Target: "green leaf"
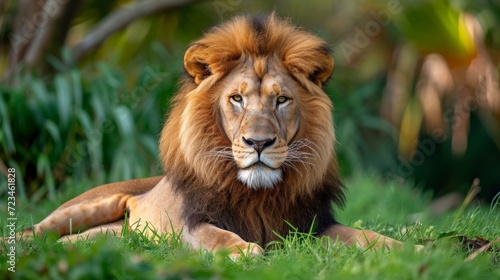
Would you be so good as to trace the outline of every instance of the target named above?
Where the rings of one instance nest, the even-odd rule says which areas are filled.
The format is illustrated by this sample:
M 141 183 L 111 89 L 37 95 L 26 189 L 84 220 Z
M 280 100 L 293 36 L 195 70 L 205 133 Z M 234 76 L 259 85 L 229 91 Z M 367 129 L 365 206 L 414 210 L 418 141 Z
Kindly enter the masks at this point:
M 7 164 L 9 168 L 14 168 L 16 172 L 16 192 L 21 199 L 26 200 L 28 199 L 24 180 L 24 172 L 23 174 L 24 169 L 21 169 L 19 164 L 13 160 L 9 160 Z
M 122 81 L 118 77 L 117 72 L 113 70 L 110 66 L 110 65 L 103 63 L 98 63 L 97 68 L 102 72 L 104 77 L 105 77 L 106 84 L 112 87 L 113 88 L 118 88 L 122 85 Z
M 44 83 L 37 79 L 33 79 L 31 83 L 31 89 L 33 93 L 35 98 L 38 102 L 40 104 L 46 106 L 49 102 L 51 98 L 49 94 L 48 95 L 47 90 Z
M 115 120 L 115 122 L 120 132 L 120 136 L 126 139 L 133 139 L 135 130 L 133 118 L 129 108 L 128 108 L 124 106 L 119 106 L 113 109 L 113 116 Z
M 70 88 L 66 79 L 60 75 L 55 76 L 55 82 L 57 101 L 57 105 L 59 116 L 60 124 L 65 127 L 67 127 L 69 123 L 72 108 L 71 103 L 71 94 L 69 88 Z
M 44 186 L 47 188 L 49 199 L 54 200 L 56 196 L 55 182 L 53 176 L 49 158 L 48 157 L 48 156 L 44 154 L 40 154 L 37 158 L 37 165 L 36 163 L 37 171 L 37 175 L 41 177 L 42 176 L 44 176 L 45 182 Z
M 88 113 L 84 111 L 79 111 L 76 113 L 76 117 L 86 134 L 90 133 L 93 129 L 91 119 Z
M 453 237 L 457 236 L 458 234 L 458 232 L 456 231 L 448 231 L 450 232 L 445 232 L 439 233 L 439 234 L 437 238 L 438 239 Z
M 362 125 L 363 126 L 367 128 L 383 132 L 390 136 L 397 141 L 398 137 L 398 132 L 391 123 L 390 123 L 386 120 L 379 117 L 376 117 L 367 115 L 364 115 L 360 116 L 360 121 Z
M 62 144 L 61 137 L 59 129 L 55 123 L 51 120 L 48 120 L 44 122 L 44 127 L 51 136 L 58 151 L 62 149 Z
M 106 115 L 106 110 L 102 101 L 101 98 L 96 95 L 92 95 L 91 100 L 92 109 L 93 109 L 97 119 L 104 119 Z
M 406 3 L 404 11 L 396 19 L 396 25 L 409 40 L 420 50 L 427 53 L 438 53 L 456 62 L 464 62 L 468 64 L 475 55 L 476 51 L 474 42 L 465 25 L 463 13 L 457 10 L 451 5 L 449 0 L 435 0 L 431 1 L 420 1 L 412 3 Z
M 72 87 L 72 91 L 74 98 L 74 100 L 75 110 L 79 110 L 82 109 L 82 97 L 83 99 L 82 87 L 80 71 L 77 69 L 75 69 L 70 72 L 70 76 Z
M 130 179 L 132 178 L 132 171 L 131 162 L 134 160 L 130 156 L 129 150 L 127 146 L 126 142 L 121 142 L 123 143 L 119 146 L 115 155 L 113 158 L 113 162 L 110 174 L 111 181 L 120 181 Z
M 12 132 L 6 105 L 5 103 L 2 95 L 0 95 L 0 110 L 2 133 L 3 137 L 0 138 L 0 140 L 6 149 L 7 153 L 11 153 L 15 152 L 14 138 Z M 5 139 L 5 141 L 2 140 Z
M 158 145 L 156 139 L 150 136 L 146 135 L 140 135 L 138 139 L 139 143 L 141 143 L 152 156 L 155 157 L 158 155 Z

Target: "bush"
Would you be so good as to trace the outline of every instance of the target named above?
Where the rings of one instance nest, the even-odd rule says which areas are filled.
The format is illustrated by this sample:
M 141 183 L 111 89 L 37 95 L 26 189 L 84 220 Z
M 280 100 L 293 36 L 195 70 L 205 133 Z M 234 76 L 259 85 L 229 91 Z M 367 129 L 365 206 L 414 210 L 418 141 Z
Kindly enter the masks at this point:
M 10 168 L 16 168 L 18 194 L 23 198 L 30 196 L 35 201 L 46 194 L 52 199 L 55 195 L 56 187 L 68 174 L 77 178 L 90 177 L 99 183 L 142 177 L 156 173 L 157 139 L 168 103 L 173 91 L 177 75 L 171 74 L 173 67 L 177 67 L 178 63 L 171 63 L 171 68 L 167 69 L 159 64 L 155 66 L 146 66 L 140 70 L 135 82 L 130 82 L 130 74 L 126 75 L 108 64 L 100 62 L 82 69 L 71 69 L 57 74 L 48 81 L 32 75 L 20 75 L 12 86 L 0 88 L 0 147 L 0 155 L 4 164 Z

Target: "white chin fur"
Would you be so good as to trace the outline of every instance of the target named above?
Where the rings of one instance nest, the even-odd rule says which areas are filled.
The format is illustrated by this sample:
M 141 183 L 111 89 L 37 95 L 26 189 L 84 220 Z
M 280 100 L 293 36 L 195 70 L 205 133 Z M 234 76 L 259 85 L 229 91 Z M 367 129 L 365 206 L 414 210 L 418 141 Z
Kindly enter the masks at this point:
M 238 179 L 249 187 L 254 189 L 267 188 L 273 188 L 282 178 L 282 173 L 280 169 L 274 169 L 266 168 L 260 165 L 246 169 L 243 169 L 238 172 Z

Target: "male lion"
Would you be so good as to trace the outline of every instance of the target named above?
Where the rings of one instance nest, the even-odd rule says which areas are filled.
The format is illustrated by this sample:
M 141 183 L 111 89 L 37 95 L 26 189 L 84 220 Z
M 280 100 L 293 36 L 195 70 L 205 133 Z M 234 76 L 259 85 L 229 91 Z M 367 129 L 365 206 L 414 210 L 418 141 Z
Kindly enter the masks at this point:
M 214 28 L 189 47 L 184 56 L 185 75 L 161 134 L 159 149 L 164 172 L 163 176 L 114 183 L 96 187 L 65 203 L 41 222 L 24 232 L 29 235 L 56 232 L 66 240 L 74 240 L 79 237 L 88 238 L 102 232 L 113 231 L 119 235 L 126 215 L 129 228 L 145 231 L 148 235 L 181 232 L 183 240 L 196 248 L 211 250 L 230 249 L 234 258 L 242 252 L 262 254 L 261 246 L 288 233 L 291 225 L 306 233 L 314 223 L 316 233 L 351 245 L 392 247 L 401 243 L 371 231 L 350 228 L 337 223 L 331 210 L 332 203 L 343 204 L 344 197 L 334 149 L 335 139 L 331 110 L 333 105 L 322 87 L 332 74 L 334 62 L 326 42 L 272 15 L 264 17 L 241 16 Z M 74 233 L 70 232 L 70 220 Z

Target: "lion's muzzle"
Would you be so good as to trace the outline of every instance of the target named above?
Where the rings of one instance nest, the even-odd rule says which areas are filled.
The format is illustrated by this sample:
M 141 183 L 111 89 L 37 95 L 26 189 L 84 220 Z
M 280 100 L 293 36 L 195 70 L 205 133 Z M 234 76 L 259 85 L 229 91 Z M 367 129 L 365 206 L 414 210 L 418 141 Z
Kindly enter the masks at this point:
M 255 139 L 251 138 L 246 139 L 245 137 L 242 137 L 243 142 L 249 146 L 253 148 L 258 153 L 259 157 L 264 149 L 271 146 L 276 142 L 276 138 L 271 139 L 269 138 L 264 139 L 260 140 Z
M 282 161 L 276 153 L 276 146 L 277 138 L 246 138 L 242 136 L 242 143 L 245 147 L 247 152 L 244 155 L 240 154 L 239 163 L 240 170 L 238 174 L 238 179 L 250 187 L 255 189 L 262 188 L 271 188 L 282 179 L 282 172 L 280 168 Z

